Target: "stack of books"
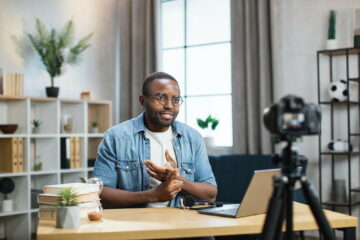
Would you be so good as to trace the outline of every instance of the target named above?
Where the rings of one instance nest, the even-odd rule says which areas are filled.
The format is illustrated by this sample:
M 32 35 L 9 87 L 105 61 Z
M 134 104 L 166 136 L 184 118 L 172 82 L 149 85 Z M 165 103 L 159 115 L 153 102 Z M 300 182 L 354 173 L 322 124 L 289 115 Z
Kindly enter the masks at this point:
M 0 94 L 4 95 L 13 96 L 24 96 L 24 75 L 20 73 L 3 73 L 2 69 L 0 69 Z
M 101 206 L 100 203 L 99 194 L 100 186 L 96 184 L 78 183 L 66 183 L 68 184 L 47 185 L 43 187 L 43 193 L 37 195 L 37 201 L 39 205 L 39 210 L 38 214 L 40 219 L 47 220 L 56 220 L 56 210 L 59 198 L 59 192 L 65 188 L 72 188 L 77 195 L 78 206 L 80 207 L 80 217 L 87 217 L 88 212 L 98 211 Z

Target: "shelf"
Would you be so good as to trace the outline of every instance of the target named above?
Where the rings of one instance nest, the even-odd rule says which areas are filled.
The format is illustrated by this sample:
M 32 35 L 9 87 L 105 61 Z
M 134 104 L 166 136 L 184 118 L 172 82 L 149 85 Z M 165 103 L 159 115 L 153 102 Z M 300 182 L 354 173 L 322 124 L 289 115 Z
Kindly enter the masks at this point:
M 67 134 L 64 133 L 60 134 L 60 137 L 84 137 L 85 135 L 86 134 L 75 133 L 69 134 L 71 133 Z
M 318 51 L 318 53 L 331 56 L 342 56 L 346 55 L 347 50 L 350 56 L 351 55 L 360 54 L 360 48 L 341 48 L 343 49 L 326 50 L 322 50 Z
M 347 104 L 347 101 L 338 102 L 330 101 L 320 101 L 319 104 L 330 105 L 343 105 Z M 349 103 L 353 105 L 356 104 L 360 104 L 360 102 L 356 101 L 349 101 Z
M 34 176 L 39 175 L 44 175 L 57 174 L 58 171 L 56 170 L 51 170 L 49 171 L 31 171 L 30 174 Z
M 359 192 L 360 194 L 360 187 L 356 188 L 351 189 L 352 192 Z
M 26 210 L 18 210 L 20 211 L 5 212 L 7 213 L 1 212 L 0 213 L 0 217 L 12 216 L 17 215 L 26 214 L 29 212 Z
M 25 134 L 1 134 L 0 132 L 0 138 L 25 138 L 29 136 Z
M 83 172 L 85 169 L 83 168 L 77 168 L 73 169 L 61 169 L 61 172 L 62 174 L 71 173 Z
M 38 223 L 38 209 L 36 205 L 36 195 L 43 190 L 44 185 L 79 182 L 92 176 L 92 168 L 88 168 L 89 153 L 91 159 L 96 158 L 96 149 L 103 137 L 105 131 L 112 126 L 112 109 L 110 101 L 97 101 L 91 100 L 48 98 L 0 96 L 0 124 L 13 123 L 18 124 L 18 130 L 13 134 L 0 134 L 0 140 L 4 141 L 13 138 L 22 138 L 24 142 L 23 156 L 25 165 L 24 172 L 0 172 L 0 178 L 9 177 L 15 182 L 15 190 L 7 196 L 14 201 L 14 211 L 8 213 L 0 212 L 0 239 L 31 239 L 31 236 L 36 236 L 36 227 Z M 76 144 L 67 147 L 72 150 L 67 152 L 66 159 L 70 159 L 76 155 L 76 168 L 62 169 L 61 161 L 62 139 L 76 137 Z M 41 121 L 40 129 L 34 134 L 31 122 L 35 119 Z M 98 124 L 98 133 L 91 133 L 96 131 L 90 127 L 93 121 Z M 68 119 L 70 124 L 65 124 Z
M 319 154 L 324 155 L 348 155 L 348 152 L 322 152 Z M 359 155 L 360 153 L 360 152 L 350 152 L 350 155 Z
M 54 138 L 59 136 L 56 134 L 30 134 L 30 137 L 33 138 Z
M 349 203 L 347 202 L 338 202 L 330 201 L 326 201 L 322 203 L 323 205 L 330 206 L 344 207 L 348 207 L 349 205 Z M 351 206 L 359 205 L 360 203 L 360 201 L 355 201 L 351 203 Z
M 7 177 L 19 177 L 26 176 L 27 174 L 26 172 L 16 173 L 7 173 L 4 172 L 0 173 L 0 178 Z
M 103 138 L 104 134 L 105 133 L 89 133 L 87 136 L 90 138 Z

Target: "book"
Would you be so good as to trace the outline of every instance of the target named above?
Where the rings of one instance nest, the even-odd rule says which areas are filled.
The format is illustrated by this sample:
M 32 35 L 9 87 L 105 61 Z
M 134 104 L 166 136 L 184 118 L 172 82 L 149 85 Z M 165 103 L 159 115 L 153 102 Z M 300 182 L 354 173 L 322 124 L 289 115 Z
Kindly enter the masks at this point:
M 99 192 L 100 188 L 101 187 L 97 184 L 79 183 L 67 183 L 65 184 L 47 185 L 43 187 L 44 194 L 45 193 L 58 194 L 60 191 L 66 188 L 72 188 L 78 195 L 83 194 L 94 192 Z
M 37 195 L 37 200 L 39 204 L 50 204 L 57 205 L 60 197 L 60 195 L 51 193 L 42 193 Z M 92 192 L 88 193 L 82 194 L 77 195 L 76 200 L 80 203 L 99 200 L 98 196 L 98 192 Z
M 40 219 L 45 220 L 56 220 L 56 212 L 57 206 L 55 205 L 50 205 L 40 204 L 39 207 L 38 215 Z M 96 212 L 100 211 L 98 203 L 96 201 L 92 201 L 92 202 L 83 203 L 86 204 L 88 205 L 82 205 L 84 204 L 82 203 L 78 205 L 80 208 L 80 217 L 83 218 L 87 218 L 88 213 L 91 212 Z

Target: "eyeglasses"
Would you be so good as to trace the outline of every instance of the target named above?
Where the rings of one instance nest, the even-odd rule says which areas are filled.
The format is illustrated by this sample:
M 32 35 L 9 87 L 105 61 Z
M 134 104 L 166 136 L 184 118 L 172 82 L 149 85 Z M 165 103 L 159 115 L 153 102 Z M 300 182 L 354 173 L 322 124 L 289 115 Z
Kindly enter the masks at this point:
M 165 94 L 161 94 L 157 95 L 148 95 L 151 97 L 157 100 L 160 105 L 164 105 L 168 103 L 169 99 L 167 95 Z M 180 106 L 184 101 L 182 97 L 181 96 L 177 96 L 170 99 L 172 100 L 172 104 L 175 106 Z

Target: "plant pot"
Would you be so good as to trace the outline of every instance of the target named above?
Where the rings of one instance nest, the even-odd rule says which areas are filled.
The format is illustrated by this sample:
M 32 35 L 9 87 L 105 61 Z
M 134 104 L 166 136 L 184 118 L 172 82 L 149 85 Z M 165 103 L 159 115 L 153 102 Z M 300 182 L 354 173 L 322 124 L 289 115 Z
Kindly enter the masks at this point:
M 46 91 L 47 97 L 56 97 L 54 98 L 58 97 L 59 93 L 59 87 L 46 87 Z
M 79 206 L 67 206 L 65 207 L 57 207 L 56 218 L 56 227 L 59 228 L 78 228 L 80 225 L 80 210 Z
M 214 147 L 214 138 L 212 137 L 204 137 L 204 140 L 206 147 L 210 149 Z
M 12 212 L 13 210 L 13 200 L 9 199 L 4 199 L 2 203 L 2 212 Z
M 91 129 L 91 133 L 99 133 L 99 128 L 97 127 L 92 127 Z
M 328 39 L 326 42 L 326 49 L 329 50 L 337 49 L 338 45 L 337 47 L 337 40 L 335 39 Z
M 32 128 L 32 133 L 35 134 L 39 134 L 40 132 L 40 128 L 38 127 L 36 128 Z

